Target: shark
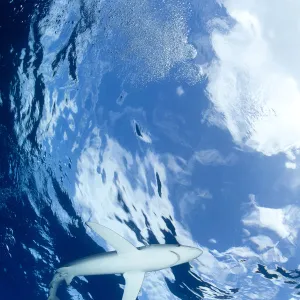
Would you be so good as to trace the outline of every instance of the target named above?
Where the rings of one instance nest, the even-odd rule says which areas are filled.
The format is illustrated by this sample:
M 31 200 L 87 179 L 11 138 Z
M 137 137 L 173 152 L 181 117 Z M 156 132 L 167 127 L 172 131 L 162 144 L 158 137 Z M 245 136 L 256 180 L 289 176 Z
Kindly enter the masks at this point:
M 125 281 L 125 285 L 122 300 L 135 300 L 138 296 L 146 273 L 160 270 L 172 267 L 189 262 L 199 257 L 204 252 L 200 249 L 195 247 L 185 246 L 178 244 L 155 244 L 139 247 L 135 247 L 134 245 L 114 231 L 102 225 L 92 222 L 88 222 L 85 224 L 116 250 L 82 258 L 56 270 L 53 278 L 50 284 L 49 295 L 48 300 L 60 300 L 56 295 L 58 288 L 61 282 L 65 281 L 69 286 L 75 276 L 105 275 L 106 274 L 123 274 Z

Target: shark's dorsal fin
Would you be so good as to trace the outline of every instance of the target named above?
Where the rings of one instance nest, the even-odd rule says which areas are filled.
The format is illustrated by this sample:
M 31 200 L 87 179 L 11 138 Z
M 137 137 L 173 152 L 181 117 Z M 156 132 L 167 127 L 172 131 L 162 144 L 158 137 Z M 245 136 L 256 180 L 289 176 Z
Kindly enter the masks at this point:
M 125 286 L 124 293 L 122 299 L 123 300 L 135 300 L 137 297 L 141 288 L 145 275 L 145 273 L 140 271 L 130 271 L 132 272 L 128 272 L 124 273 L 125 282 Z
M 85 223 L 94 231 L 99 235 L 109 244 L 120 254 L 130 252 L 137 251 L 139 250 L 128 241 L 112 230 L 102 225 L 96 223 L 90 222 Z

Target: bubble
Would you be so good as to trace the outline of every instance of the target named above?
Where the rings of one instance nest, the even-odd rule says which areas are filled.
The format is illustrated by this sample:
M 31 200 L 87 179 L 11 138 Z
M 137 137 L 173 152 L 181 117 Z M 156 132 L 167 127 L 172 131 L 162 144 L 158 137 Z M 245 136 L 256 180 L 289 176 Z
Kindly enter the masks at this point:
M 170 76 L 172 69 L 179 65 L 184 64 L 190 76 L 191 61 L 198 55 L 194 46 L 188 42 L 189 32 L 188 23 L 190 11 L 190 4 L 185 0 L 170 0 L 160 1 L 138 0 L 124 1 L 126 0 L 104 1 L 86 0 L 79 6 L 77 2 L 69 10 L 71 16 L 61 16 L 66 26 L 71 26 L 64 21 L 74 19 L 74 39 L 76 47 L 77 60 L 84 63 L 84 58 L 88 57 L 90 53 L 97 53 L 94 60 L 95 66 L 97 62 L 96 57 L 109 62 L 115 71 L 125 82 L 135 84 L 145 84 L 163 79 Z M 53 21 L 48 21 L 47 26 L 53 26 L 52 30 L 48 28 L 44 33 L 62 31 L 56 34 L 55 41 L 60 36 L 66 35 L 66 28 L 57 27 L 57 14 L 53 14 Z M 59 8 L 50 10 L 58 12 Z M 58 8 L 62 5 L 57 2 Z M 52 16 L 46 16 L 48 20 Z M 61 27 L 63 22 L 59 22 Z

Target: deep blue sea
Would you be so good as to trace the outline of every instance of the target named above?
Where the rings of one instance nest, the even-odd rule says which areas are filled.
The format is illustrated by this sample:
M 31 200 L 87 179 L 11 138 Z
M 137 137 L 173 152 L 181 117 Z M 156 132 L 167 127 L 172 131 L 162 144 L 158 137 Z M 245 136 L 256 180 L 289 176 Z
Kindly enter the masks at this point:
M 194 96 L 205 100 L 207 79 L 202 77 L 194 63 L 209 61 L 213 55 L 210 49 L 199 49 L 189 39 L 192 25 L 207 34 L 203 25 L 209 17 L 204 14 L 222 15 L 225 11 L 216 4 L 209 6 L 205 0 L 199 15 L 193 12 L 193 1 L 162 1 L 30 0 L 1 0 L 0 7 L 0 281 L 0 298 L 4 300 L 32 300 L 47 299 L 49 285 L 56 269 L 78 258 L 107 251 L 107 245 L 87 231 L 85 222 L 92 219 L 114 229 L 137 245 L 164 243 L 187 243 L 205 248 L 205 254 L 199 265 L 185 264 L 161 274 L 153 274 L 146 278 L 140 299 L 295 299 L 300 296 L 300 264 L 289 249 L 289 265 L 275 249 L 274 260 L 264 261 L 244 249 L 226 252 L 228 248 L 241 246 L 242 223 L 234 215 L 241 211 L 235 200 L 231 186 L 241 183 L 236 190 L 244 200 L 250 192 L 245 186 L 250 183 L 253 173 L 240 177 L 244 169 L 253 162 L 265 167 L 268 163 L 252 153 L 243 156 L 234 146 L 229 136 L 199 121 L 202 112 L 211 106 L 203 100 L 199 105 Z M 75 278 L 69 288 L 63 283 L 58 292 L 59 299 L 122 299 L 124 280 L 122 276 L 109 275 Z M 192 157 L 196 148 L 206 148 L 219 145 L 228 156 L 222 159 L 214 152 L 203 169 L 195 170 L 193 159 L 187 161 L 179 157 Z M 223 185 L 218 192 L 195 188 L 201 180 L 213 188 L 217 184 Z M 218 239 L 224 239 L 222 246 L 209 239 L 214 230 L 218 231 Z M 250 163 L 241 162 L 235 174 L 231 166 L 238 160 L 248 159 Z M 216 194 L 222 202 L 217 208 L 209 203 Z M 195 192 L 205 203 L 196 207 L 194 197 Z M 198 175 L 194 178 L 188 177 L 192 169 Z M 241 206 L 245 212 L 252 207 L 245 204 Z M 176 99 L 184 93 L 186 100 Z M 184 203 L 178 199 L 191 199 Z M 220 223 L 227 217 L 226 225 Z M 205 225 L 209 221 L 209 230 Z

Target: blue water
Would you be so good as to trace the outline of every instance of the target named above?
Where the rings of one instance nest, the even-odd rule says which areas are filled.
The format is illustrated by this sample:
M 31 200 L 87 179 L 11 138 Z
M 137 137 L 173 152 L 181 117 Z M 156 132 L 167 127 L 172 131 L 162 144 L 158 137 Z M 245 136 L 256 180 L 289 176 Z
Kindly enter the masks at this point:
M 130 22 L 130 9 L 122 2 L 119 7 L 107 4 L 101 6 L 92 1 L 66 6 L 57 15 L 57 20 L 52 20 L 49 12 L 52 1 L 3 1 L 0 5 L 0 64 L 1 68 L 0 87 L 1 98 L 0 115 L 0 281 L 1 299 L 47 299 L 48 287 L 56 268 L 75 259 L 105 251 L 103 247 L 88 235 L 83 222 L 94 213 L 82 204 L 76 205 L 76 185 L 80 180 L 78 162 L 89 145 L 100 152 L 99 166 L 94 166 L 101 178 L 101 182 L 105 184 L 110 171 L 103 163 L 112 157 L 105 156 L 105 150 L 111 142 L 110 136 L 129 152 L 143 159 L 155 148 L 147 140 L 150 123 L 153 141 L 157 141 L 156 151 L 171 153 L 176 147 L 176 155 L 187 155 L 201 142 L 212 143 L 211 132 L 201 135 L 185 134 L 185 128 L 196 126 L 195 117 L 206 105 L 196 107 L 173 101 L 173 90 L 181 80 L 179 75 L 172 77 L 172 73 L 189 67 L 189 58 L 183 64 L 176 62 L 165 77 L 140 52 L 135 56 L 126 51 L 122 52 L 122 47 L 134 47 L 130 42 L 131 34 L 125 30 Z M 196 272 L 190 264 L 171 268 L 175 281 L 165 277 L 165 282 L 171 294 L 181 299 L 242 299 L 239 295 L 240 285 L 237 280 L 230 280 L 231 286 L 215 282 Z M 122 299 L 122 290 L 119 285 L 125 283 L 122 276 L 110 275 L 85 279 L 75 278 L 70 288 L 62 287 L 58 295 L 60 299 Z M 144 232 L 137 224 L 141 221 L 124 217 L 132 214 L 132 208 L 139 199 L 133 199 L 133 204 L 128 202 L 120 171 L 114 174 L 114 184 L 118 187 L 117 202 L 122 211 L 119 216 L 116 209 L 115 220 L 135 234 L 137 241 L 141 243 L 160 243 L 158 236 L 145 209 L 142 215 L 146 226 Z M 260 276 L 269 282 L 281 278 L 292 291 L 300 295 L 300 270 L 288 271 L 279 266 L 270 269 L 257 263 L 252 276 Z M 166 195 L 164 175 L 158 164 L 150 168 L 143 188 L 149 195 L 163 200 Z M 180 238 L 171 215 L 161 217 L 164 227 L 160 231 L 166 243 L 177 243 Z M 190 115 L 190 120 L 177 119 L 177 127 L 168 127 L 168 120 L 161 122 L 166 112 L 179 112 Z M 99 31 L 95 31 L 96 38 L 84 49 L 84 34 L 92 29 L 98 17 L 104 18 L 97 25 L 104 27 Z M 41 34 L 41 26 L 47 26 L 56 22 L 57 28 L 51 26 L 52 34 L 60 33 L 59 38 L 47 44 L 46 37 Z M 126 174 L 134 191 L 141 185 L 137 165 Z M 203 170 L 196 175 L 209 186 L 216 171 Z M 107 66 L 96 63 L 100 57 L 105 61 L 111 60 L 114 64 L 113 71 L 100 74 Z M 212 209 L 216 218 L 221 217 L 227 205 L 235 205 L 229 202 Z M 191 230 L 198 237 L 209 239 L 209 235 L 205 227 L 195 229 Z M 65 115 L 52 124 L 60 105 L 64 100 L 67 104 L 60 113 Z M 240 178 L 225 170 L 219 181 L 226 177 L 238 183 Z M 118 148 L 115 154 L 122 153 L 124 165 L 130 165 L 130 158 Z M 227 215 L 229 225 L 234 227 L 239 226 L 239 220 Z M 94 127 L 100 128 L 101 143 L 97 143 L 96 133 L 91 133 Z M 226 141 L 228 136 L 219 137 L 217 131 L 214 136 L 218 144 Z M 203 82 L 197 87 L 190 87 L 203 96 Z M 231 234 L 230 229 L 224 228 L 218 239 Z M 202 219 L 204 223 L 212 219 L 208 209 Z M 45 108 L 51 97 L 50 114 L 45 116 Z M 71 12 L 65 21 L 62 16 L 69 6 Z M 223 244 L 224 249 L 231 246 L 232 241 L 228 238 Z M 157 62 L 161 68 L 169 68 L 158 57 Z M 52 130 L 54 126 L 53 132 L 48 141 L 43 134 Z M 217 221 L 212 221 L 211 229 L 220 227 Z M 123 9 L 127 12 L 119 19 L 118 11 Z M 71 99 L 78 105 L 72 112 Z M 122 101 L 131 103 L 128 107 L 120 105 Z M 140 12 L 144 18 L 147 12 L 142 7 Z M 237 194 L 244 195 L 244 190 L 236 189 Z M 240 182 L 253 178 L 251 173 Z M 52 103 L 56 91 L 58 95 L 56 103 Z M 157 14 L 161 20 L 170 16 Z M 257 186 L 259 179 L 248 184 Z M 168 98 L 162 106 L 159 99 Z M 101 41 L 105 44 L 102 48 L 97 46 Z M 162 79 L 167 80 L 162 85 L 158 82 Z M 246 164 L 251 165 L 252 161 L 250 157 Z M 48 59 L 52 62 L 48 65 L 44 62 Z M 63 99 L 67 93 L 70 99 Z M 144 292 L 141 299 L 147 299 Z M 42 68 L 46 65 L 53 69 Z M 101 213 L 105 214 L 105 205 Z M 65 22 L 61 29 L 60 22 Z M 186 139 L 191 145 L 186 146 Z M 76 129 L 72 129 L 73 122 Z M 65 132 L 68 138 L 64 139 Z

